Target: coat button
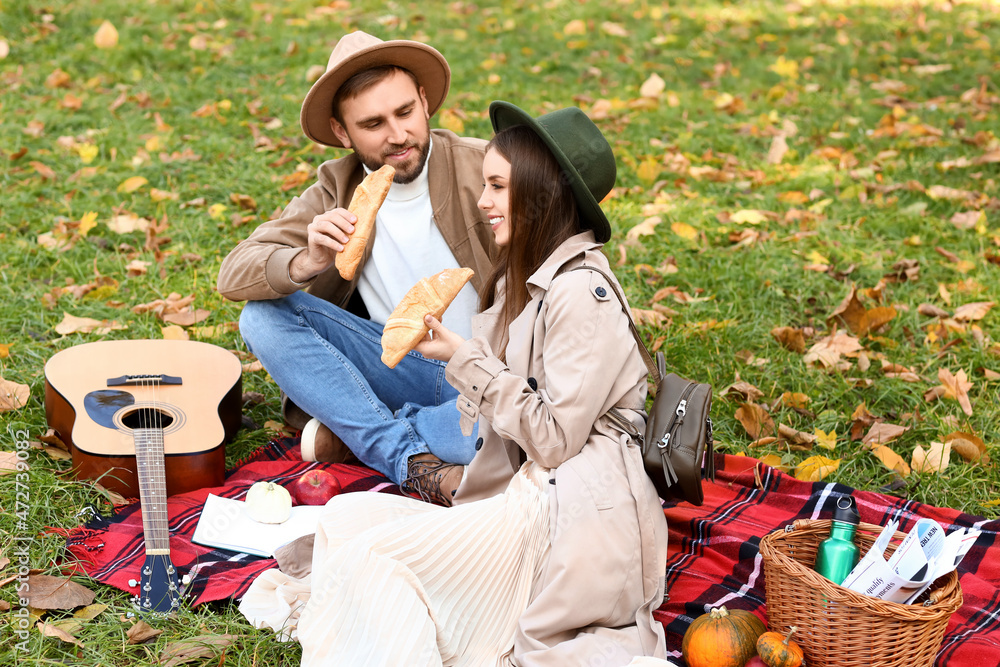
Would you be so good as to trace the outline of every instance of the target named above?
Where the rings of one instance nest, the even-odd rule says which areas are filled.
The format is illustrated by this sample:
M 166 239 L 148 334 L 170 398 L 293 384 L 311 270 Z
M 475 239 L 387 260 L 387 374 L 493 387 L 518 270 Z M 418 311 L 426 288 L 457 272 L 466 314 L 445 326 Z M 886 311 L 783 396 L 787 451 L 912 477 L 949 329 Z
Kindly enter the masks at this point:
M 607 292 L 606 291 L 604 287 L 600 286 L 595 289 L 595 293 L 600 297 L 605 297 Z
M 535 378 L 531 377 L 527 378 L 527 382 L 529 386 L 533 391 L 537 391 L 537 382 Z
M 480 450 L 483 444 L 483 438 L 481 437 L 477 439 L 475 446 L 476 451 Z
M 478 387 L 474 385 L 473 384 L 473 388 L 472 386 L 473 391 L 478 391 Z

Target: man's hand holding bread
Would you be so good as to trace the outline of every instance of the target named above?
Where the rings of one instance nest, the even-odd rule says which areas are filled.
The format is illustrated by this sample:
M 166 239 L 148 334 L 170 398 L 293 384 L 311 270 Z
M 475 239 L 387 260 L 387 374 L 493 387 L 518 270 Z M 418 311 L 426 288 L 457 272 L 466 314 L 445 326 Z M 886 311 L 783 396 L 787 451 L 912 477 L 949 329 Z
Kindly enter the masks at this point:
M 307 249 L 295 256 L 289 267 L 289 276 L 293 282 L 303 283 L 326 270 L 335 262 L 342 277 L 346 280 L 351 280 L 364 253 L 364 249 L 375 225 L 375 217 L 389 190 L 395 171 L 392 166 L 386 165 L 365 177 L 356 190 L 348 209 L 336 208 L 316 216 L 307 228 Z

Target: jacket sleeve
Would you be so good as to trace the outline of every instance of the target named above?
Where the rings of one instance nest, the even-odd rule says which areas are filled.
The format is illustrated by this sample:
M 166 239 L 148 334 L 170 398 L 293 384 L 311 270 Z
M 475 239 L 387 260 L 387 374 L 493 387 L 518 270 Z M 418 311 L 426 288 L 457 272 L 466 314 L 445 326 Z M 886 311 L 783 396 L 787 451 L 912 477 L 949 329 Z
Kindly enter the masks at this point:
M 602 414 L 615 382 L 634 347 L 621 306 L 616 299 L 601 299 L 589 292 L 590 272 L 560 275 L 551 283 L 542 312 L 545 330 L 542 352 L 545 386 L 533 391 L 526 378 L 517 377 L 497 358 L 484 338 L 473 338 L 461 346 L 447 366 L 447 379 L 459 390 L 458 407 L 465 420 L 474 419 L 482 414 L 501 437 L 517 442 L 533 460 L 546 467 L 553 468 L 579 453 L 587 441 L 595 422 Z
M 291 201 L 278 219 L 263 223 L 245 240 L 238 244 L 224 260 L 220 268 L 217 285 L 219 293 L 233 301 L 274 299 L 296 292 L 312 282 L 298 284 L 292 282 L 289 276 L 289 266 L 294 257 L 307 246 L 308 233 L 307 228 L 315 216 L 337 207 L 336 195 L 319 181 Z

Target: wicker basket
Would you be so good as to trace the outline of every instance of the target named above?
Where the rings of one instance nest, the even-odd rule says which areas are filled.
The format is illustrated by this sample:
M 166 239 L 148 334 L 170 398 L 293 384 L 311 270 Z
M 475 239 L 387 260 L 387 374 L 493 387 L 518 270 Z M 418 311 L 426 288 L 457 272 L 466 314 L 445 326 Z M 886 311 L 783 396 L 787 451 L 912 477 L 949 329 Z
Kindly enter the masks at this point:
M 831 520 L 798 520 L 789 528 L 773 532 L 762 539 L 760 545 L 764 571 L 768 618 L 771 630 L 784 633 L 794 624 L 798 629 L 793 638 L 804 649 L 807 667 L 929 667 L 933 665 L 950 617 L 962 605 L 963 599 L 956 571 L 943 576 L 914 604 L 898 604 L 863 595 L 834 584 L 812 570 L 818 546 L 830 534 Z M 855 540 L 864 555 L 882 531 L 878 525 L 860 523 Z M 905 535 L 898 530 L 886 554 L 895 550 Z

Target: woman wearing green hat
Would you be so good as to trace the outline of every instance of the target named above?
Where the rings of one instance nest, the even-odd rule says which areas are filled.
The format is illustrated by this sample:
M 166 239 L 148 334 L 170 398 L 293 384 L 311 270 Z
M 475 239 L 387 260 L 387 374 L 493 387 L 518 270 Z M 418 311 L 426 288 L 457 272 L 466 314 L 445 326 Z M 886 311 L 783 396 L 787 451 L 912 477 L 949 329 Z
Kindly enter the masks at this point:
M 466 433 L 478 421 L 477 455 L 467 468 L 451 509 L 383 494 L 342 494 L 329 503 L 316 535 L 310 596 L 298 620 L 297 635 L 303 646 L 303 664 L 456 665 L 627 665 L 640 656 L 665 657 L 663 628 L 651 616 L 663 599 L 668 528 L 658 497 L 643 468 L 640 451 L 605 415 L 615 407 L 643 431 L 647 371 L 629 328 L 629 318 L 614 291 L 620 289 L 600 248 L 610 236 L 610 225 L 599 204 L 614 186 L 615 162 L 609 143 L 581 110 L 569 107 L 535 118 L 510 103 L 493 102 L 489 113 L 496 135 L 488 146 L 483 168 L 484 190 L 479 203 L 490 222 L 502 255 L 480 294 L 481 314 L 473 318 L 473 337 L 466 341 L 429 316 L 432 334 L 415 348 L 426 356 L 447 361 L 447 379 L 461 393 L 456 404 Z M 291 586 L 284 599 L 297 595 Z

